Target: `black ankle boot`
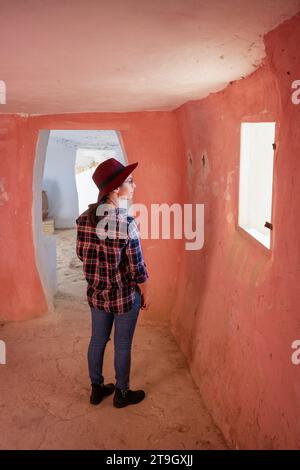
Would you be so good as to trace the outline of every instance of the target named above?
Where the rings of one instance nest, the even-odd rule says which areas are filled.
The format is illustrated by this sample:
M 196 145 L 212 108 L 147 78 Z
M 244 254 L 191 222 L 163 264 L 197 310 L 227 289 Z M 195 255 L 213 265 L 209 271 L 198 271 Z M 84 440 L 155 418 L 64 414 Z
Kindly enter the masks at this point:
M 113 401 L 113 405 L 118 408 L 126 407 L 127 405 L 136 404 L 143 400 L 145 397 L 145 392 L 142 390 L 133 391 L 129 389 L 123 391 L 117 388 L 116 387 Z
M 92 390 L 90 398 L 90 403 L 94 405 L 96 405 L 100 404 L 103 398 L 110 395 L 114 392 L 115 388 L 114 384 L 111 383 L 106 385 L 102 384 L 103 385 L 96 384 L 92 384 Z

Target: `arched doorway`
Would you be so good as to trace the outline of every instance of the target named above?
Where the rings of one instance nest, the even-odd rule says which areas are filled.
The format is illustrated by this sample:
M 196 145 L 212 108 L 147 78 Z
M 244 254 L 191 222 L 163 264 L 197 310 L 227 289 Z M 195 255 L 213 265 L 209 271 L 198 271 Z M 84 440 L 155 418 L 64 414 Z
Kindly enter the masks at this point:
M 91 179 L 95 167 L 101 162 L 108 158 L 115 157 L 125 164 L 127 160 L 120 133 L 114 130 L 52 130 L 40 130 L 36 150 L 33 183 L 33 232 L 37 266 L 47 301 L 49 312 L 54 310 L 53 299 L 59 288 L 63 287 L 63 279 L 58 282 L 57 255 L 61 256 L 59 269 L 68 269 L 73 259 L 68 260 L 68 266 L 63 266 L 67 257 L 60 255 L 64 250 L 64 243 L 70 244 L 70 238 L 61 236 L 63 230 L 75 230 L 76 220 L 79 214 L 85 210 L 90 202 L 95 202 L 98 192 Z M 47 214 L 43 221 L 42 192 L 47 199 Z M 57 245 L 58 237 L 62 237 Z M 65 251 L 70 250 L 67 246 Z

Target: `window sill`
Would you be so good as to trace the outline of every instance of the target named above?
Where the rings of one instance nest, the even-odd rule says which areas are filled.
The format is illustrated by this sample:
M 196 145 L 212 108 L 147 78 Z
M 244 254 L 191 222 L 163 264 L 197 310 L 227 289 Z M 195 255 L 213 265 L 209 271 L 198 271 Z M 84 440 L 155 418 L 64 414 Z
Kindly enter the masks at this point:
M 263 253 L 269 257 L 273 256 L 272 255 L 272 234 L 270 234 L 270 238 L 266 237 L 255 229 L 251 229 L 248 227 L 243 227 L 237 224 L 236 228 L 237 232 L 243 236 L 243 237 L 249 241 L 251 241 L 253 245 L 257 248 Z M 258 240 L 254 234 L 260 234 L 261 240 Z M 264 239 L 267 238 L 268 240 L 267 244 L 263 243 L 262 239 Z

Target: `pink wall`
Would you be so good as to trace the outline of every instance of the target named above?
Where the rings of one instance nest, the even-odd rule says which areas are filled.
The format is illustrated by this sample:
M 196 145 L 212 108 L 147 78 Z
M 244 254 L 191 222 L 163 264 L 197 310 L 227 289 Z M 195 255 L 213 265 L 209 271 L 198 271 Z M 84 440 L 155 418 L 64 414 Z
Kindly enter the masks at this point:
M 13 115 L 0 115 L 0 213 L 1 221 L 0 244 L 0 318 L 6 320 L 21 320 L 33 316 L 37 316 L 45 311 L 46 303 L 41 284 L 35 265 L 35 258 L 33 242 L 31 211 L 32 203 L 32 173 L 34 161 L 34 147 L 28 127 L 28 119 Z
M 115 129 L 121 131 L 125 149 L 129 162 L 139 161 L 139 166 L 135 171 L 136 189 L 134 202 L 146 204 L 149 210 L 151 203 L 171 203 L 181 201 L 181 177 L 183 170 L 182 151 L 182 143 L 175 114 L 166 112 L 147 112 L 143 113 L 113 114 L 88 114 L 24 117 L 0 115 L 0 130 L 1 134 L 0 147 L 1 157 L 0 161 L 1 167 L 0 208 L 2 224 L 0 251 L 0 295 L 1 299 L 0 318 L 6 320 L 23 320 L 44 314 L 48 309 L 36 266 L 32 230 L 32 188 L 33 168 L 38 131 L 42 129 Z M 178 254 L 180 241 L 156 240 L 142 240 L 144 255 L 151 277 L 152 305 L 151 310 L 146 314 L 149 319 L 160 318 L 166 320 L 174 300 L 179 260 Z
M 199 252 L 184 252 L 181 266 L 178 294 L 172 318 L 172 329 L 187 358 L 207 405 L 228 441 L 233 447 L 248 448 L 300 448 L 300 368 L 291 363 L 291 341 L 300 338 L 299 308 L 300 304 L 300 220 L 298 216 L 300 199 L 300 107 L 291 103 L 291 82 L 300 78 L 300 14 L 265 36 L 267 55 L 264 65 L 252 75 L 230 85 L 224 90 L 200 101 L 191 102 L 178 109 L 176 113 L 181 127 L 185 149 L 185 170 L 187 184 L 184 202 L 205 203 L 205 247 Z M 273 206 L 273 246 L 271 253 L 237 227 L 238 209 L 240 126 L 242 121 L 270 121 L 277 121 L 277 150 L 275 156 Z

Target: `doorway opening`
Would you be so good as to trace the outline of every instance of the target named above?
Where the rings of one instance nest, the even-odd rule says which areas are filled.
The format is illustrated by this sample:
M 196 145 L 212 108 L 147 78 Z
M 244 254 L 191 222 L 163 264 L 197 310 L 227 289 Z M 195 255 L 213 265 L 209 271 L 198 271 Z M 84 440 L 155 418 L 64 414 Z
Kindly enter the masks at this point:
M 76 292 L 77 283 L 82 280 L 81 264 L 77 259 L 75 250 L 76 234 L 76 218 L 87 209 L 89 204 L 97 201 L 98 191 L 91 177 L 98 164 L 113 156 L 126 166 L 127 160 L 120 133 L 114 130 L 40 130 L 36 151 L 33 185 L 33 229 L 37 266 L 47 300 L 50 312 L 54 309 L 54 297 L 59 294 L 72 295 Z

